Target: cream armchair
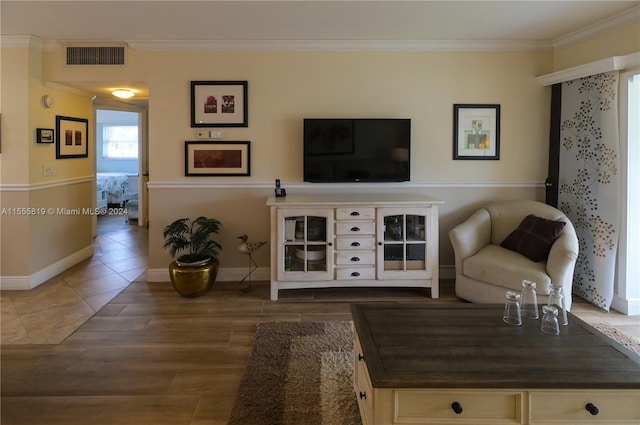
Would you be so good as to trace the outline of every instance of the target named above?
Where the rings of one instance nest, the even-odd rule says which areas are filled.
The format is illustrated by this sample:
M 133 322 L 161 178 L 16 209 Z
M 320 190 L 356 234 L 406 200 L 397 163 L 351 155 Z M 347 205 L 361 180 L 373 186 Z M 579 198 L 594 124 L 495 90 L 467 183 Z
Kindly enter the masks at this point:
M 521 291 L 523 278 L 537 283 L 538 304 L 547 302 L 551 284 L 562 286 L 567 308 L 571 309 L 571 292 L 574 268 L 578 254 L 578 242 L 574 227 L 567 217 L 558 209 L 539 202 L 527 200 L 493 202 L 477 211 L 468 219 L 448 232 L 455 253 L 456 278 L 455 287 L 456 295 L 466 300 L 477 303 L 504 303 L 506 290 Z M 500 246 L 501 244 L 521 223 L 530 214 L 549 220 L 566 222 L 559 235 L 552 244 L 547 257 L 540 261 L 533 261 L 520 253 Z

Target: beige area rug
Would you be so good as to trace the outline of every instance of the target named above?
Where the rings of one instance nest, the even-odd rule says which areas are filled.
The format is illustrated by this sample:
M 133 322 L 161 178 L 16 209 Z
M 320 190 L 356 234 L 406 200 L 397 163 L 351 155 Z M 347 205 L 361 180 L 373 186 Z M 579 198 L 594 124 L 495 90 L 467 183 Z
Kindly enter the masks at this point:
M 598 323 L 591 325 L 603 334 L 612 339 L 624 347 L 635 353 L 640 356 L 640 340 L 639 340 L 620 331 L 614 327 L 605 323 Z
M 353 322 L 267 322 L 258 324 L 255 342 L 228 425 L 360 425 L 361 421 L 353 388 Z M 591 325 L 624 347 L 640 355 L 640 342 L 605 323 Z
M 353 388 L 353 323 L 343 322 L 268 322 L 258 324 L 255 342 L 228 425 L 360 425 L 361 421 Z

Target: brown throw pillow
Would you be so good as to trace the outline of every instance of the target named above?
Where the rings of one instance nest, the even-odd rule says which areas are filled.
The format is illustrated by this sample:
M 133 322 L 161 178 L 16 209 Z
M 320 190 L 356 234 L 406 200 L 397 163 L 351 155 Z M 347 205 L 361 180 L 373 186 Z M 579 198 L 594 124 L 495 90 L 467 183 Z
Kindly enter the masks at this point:
M 501 244 L 502 247 L 515 251 L 525 256 L 535 262 L 546 260 L 552 245 L 564 228 L 566 222 L 545 219 L 531 214 L 523 219 L 518 228 L 511 233 Z

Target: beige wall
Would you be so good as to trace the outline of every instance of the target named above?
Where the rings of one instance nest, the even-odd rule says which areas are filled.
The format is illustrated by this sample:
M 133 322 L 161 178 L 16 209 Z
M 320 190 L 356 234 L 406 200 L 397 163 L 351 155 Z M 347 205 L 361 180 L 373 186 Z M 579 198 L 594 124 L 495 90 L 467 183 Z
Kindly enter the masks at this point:
M 2 59 L 0 76 L 3 82 L 0 100 L 2 107 L 2 152 L 0 157 L 2 165 L 0 178 L 3 184 L 25 183 L 28 179 L 29 147 L 24 143 L 29 130 L 29 115 L 28 117 L 30 99 L 28 95 L 30 76 L 30 54 L 29 49 L 21 48 L 12 49 L 1 49 Z
M 237 235 L 247 232 L 252 240 L 269 238 L 267 199 L 273 192 L 273 180 L 280 177 L 289 193 L 370 191 L 375 192 L 404 190 L 429 194 L 447 202 L 440 209 L 440 265 L 452 266 L 453 256 L 446 232 L 483 203 L 497 199 L 520 198 L 544 200 L 543 184 L 547 171 L 549 104 L 549 89 L 538 85 L 535 77 L 590 61 L 638 50 L 636 24 L 554 52 L 277 52 L 273 51 L 199 52 L 128 52 L 128 63 L 125 67 L 83 69 L 64 67 L 63 50 L 42 54 L 42 67 L 29 49 L 3 49 L 2 74 L 3 151 L 1 167 L 2 183 L 35 185 L 36 189 L 30 190 L 27 201 L 11 194 L 12 202 L 34 205 L 62 199 L 82 203 L 91 198 L 90 187 L 81 178 L 93 172 L 94 150 L 88 160 L 55 160 L 53 147 L 36 146 L 32 140 L 36 127 L 53 127 L 55 114 L 91 117 L 91 102 L 87 98 L 52 89 L 41 81 L 63 84 L 92 81 L 111 82 L 118 85 L 131 81 L 143 81 L 149 85 L 150 268 L 165 269 L 170 258 L 162 249 L 161 228 L 176 218 L 204 214 L 222 220 L 222 268 L 245 268 L 247 258 L 236 251 Z M 407 117 L 412 119 L 412 181 L 407 184 L 377 185 L 315 185 L 302 183 L 301 138 L 303 117 Z M 247 80 L 249 84 L 249 127 L 223 129 L 226 141 L 251 140 L 251 177 L 184 177 L 184 140 L 195 140 L 195 129 L 190 127 L 189 83 L 193 80 Z M 499 161 L 453 161 L 452 156 L 453 107 L 454 103 L 496 103 L 502 105 L 501 157 Z M 59 233 L 46 231 L 60 218 L 49 217 L 14 227 L 22 232 L 45 232 L 44 240 L 30 234 L 31 255 L 38 255 L 26 272 L 30 273 L 57 260 L 42 254 L 59 248 Z M 38 105 L 42 95 L 53 91 L 58 101 L 54 111 L 45 111 Z M 53 160 L 60 174 L 54 178 L 43 178 L 41 166 Z M 268 267 L 268 249 L 264 249 L 255 256 L 260 267 Z M 62 256 L 86 243 L 87 239 L 72 242 Z M 8 240 L 3 229 L 3 251 L 19 234 L 12 234 Z M 9 118 L 16 118 L 16 124 L 5 128 Z M 60 195 L 58 187 L 64 187 L 65 195 Z M 77 229 L 85 229 L 84 218 Z M 47 242 L 34 249 L 40 239 Z
M 366 189 L 374 191 L 419 190 L 442 198 L 447 203 L 442 208 L 441 264 L 454 264 L 446 233 L 453 223 L 449 218 L 456 211 L 469 212 L 469 206 L 505 196 L 540 199 L 540 186 L 546 175 L 549 91 L 536 82 L 535 77 L 551 71 L 551 52 L 211 52 L 130 52 L 131 65 L 108 72 L 100 69 L 90 73 L 64 69 L 60 52 L 45 55 L 45 78 L 56 82 L 87 81 L 97 75 L 110 81 L 143 80 L 149 85 L 150 268 L 165 268 L 170 258 L 162 249 L 161 228 L 177 218 L 204 214 L 218 218 L 223 222 L 221 259 L 223 268 L 243 268 L 247 259 L 235 250 L 238 234 L 248 233 L 251 239 L 267 239 L 269 235 L 266 197 L 273 193 L 273 179 L 280 178 L 291 193 L 322 191 L 341 192 Z M 302 184 L 302 120 L 306 117 L 408 117 L 412 119 L 412 183 L 407 185 L 326 186 Z M 249 128 L 224 128 L 225 140 L 251 140 L 251 177 L 184 177 L 184 140 L 195 140 L 195 129 L 190 127 L 190 100 L 189 85 L 191 80 L 247 80 L 249 85 Z M 498 103 L 502 108 L 501 161 L 453 161 L 452 156 L 453 103 Z M 268 267 L 268 249 L 256 256 L 260 267 Z
M 220 218 L 224 226 L 221 241 L 226 248 L 221 255 L 222 267 L 239 268 L 246 265 L 246 258 L 235 251 L 237 234 L 248 233 L 252 239 L 269 239 L 268 210 L 264 204 L 267 196 L 272 195 L 272 181 L 279 177 L 288 187 L 289 193 L 322 191 L 341 192 L 358 189 L 344 185 L 325 187 L 302 183 L 302 120 L 306 117 L 408 117 L 412 119 L 412 185 L 362 185 L 373 191 L 419 190 L 429 194 L 440 192 L 446 203 L 442 214 L 506 194 L 513 197 L 529 198 L 538 195 L 530 184 L 542 182 L 546 176 L 549 92 L 537 84 L 535 76 L 550 69 L 550 53 L 530 53 L 302 52 L 143 53 L 151 69 L 163 69 L 162 73 L 148 74 L 150 89 L 150 268 L 165 268 L 169 258 L 162 250 L 161 228 L 176 218 L 204 213 Z M 219 80 L 241 79 L 249 81 L 249 128 L 225 129 L 226 140 L 251 140 L 251 178 L 196 178 L 184 176 L 184 141 L 194 139 L 195 130 L 189 127 L 189 81 L 194 80 Z M 501 161 L 453 161 L 452 156 L 453 103 L 498 103 L 502 108 Z M 453 264 L 446 230 L 443 226 L 441 264 Z M 268 250 L 257 255 L 259 266 L 268 267 Z M 448 190 L 452 183 L 463 189 Z M 179 188 L 170 187 L 170 183 L 179 184 Z
M 556 49 L 554 52 L 554 71 L 566 69 L 614 56 L 621 56 L 635 53 L 640 51 L 640 21 L 592 38 L 580 43 Z
M 92 207 L 92 187 L 91 178 L 94 166 L 93 125 L 89 129 L 89 158 L 56 160 L 55 144 L 36 144 L 35 137 L 37 128 L 56 128 L 56 115 L 91 119 L 93 114 L 91 99 L 59 89 L 45 86 L 42 79 L 42 53 L 37 49 L 25 47 L 2 48 L 2 91 L 1 96 L 3 119 L 2 139 L 0 207 L 4 212 L 0 218 L 0 229 L 2 244 L 0 272 L 3 277 L 3 287 L 14 287 L 12 279 L 18 279 L 19 284 L 38 285 L 47 275 L 47 268 L 53 273 L 68 265 L 71 257 L 78 262 L 78 252 L 89 252 L 92 245 L 91 228 L 91 217 L 87 215 L 65 215 L 60 209 Z M 41 99 L 44 94 L 51 94 L 56 100 L 54 107 L 50 109 L 42 107 Z M 56 170 L 57 175 L 44 177 L 42 172 L 44 164 Z

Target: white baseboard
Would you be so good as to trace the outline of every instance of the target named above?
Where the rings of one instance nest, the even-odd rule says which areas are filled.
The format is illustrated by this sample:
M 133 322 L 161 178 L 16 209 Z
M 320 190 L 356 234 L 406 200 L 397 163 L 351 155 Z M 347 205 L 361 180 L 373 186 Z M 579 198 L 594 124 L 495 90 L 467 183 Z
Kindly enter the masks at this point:
M 146 282 L 170 282 L 169 272 L 168 268 L 151 268 L 146 270 Z
M 220 268 L 217 277 L 216 281 L 240 281 L 245 277 L 248 271 L 247 268 Z M 147 276 L 146 278 L 148 282 L 170 282 L 170 278 L 168 268 L 154 268 L 147 270 Z M 252 274 L 252 280 L 257 281 L 270 281 L 270 267 L 258 267 Z M 455 266 L 443 266 L 439 268 L 440 279 L 455 279 Z
M 81 262 L 89 258 L 93 255 L 93 244 L 63 259 L 29 276 L 0 276 L 0 290 L 28 290 L 36 287 Z
M 619 298 L 618 296 L 614 296 L 611 307 L 615 310 L 629 316 L 636 316 L 640 315 L 640 299 L 636 298 L 626 299 Z
M 238 282 L 246 276 L 248 272 L 248 268 L 219 268 L 216 280 L 219 281 L 234 281 Z M 147 282 L 170 282 L 170 277 L 168 268 L 156 268 L 147 270 Z M 251 278 L 255 281 L 270 281 L 270 268 L 266 267 L 258 267 L 252 274 Z

